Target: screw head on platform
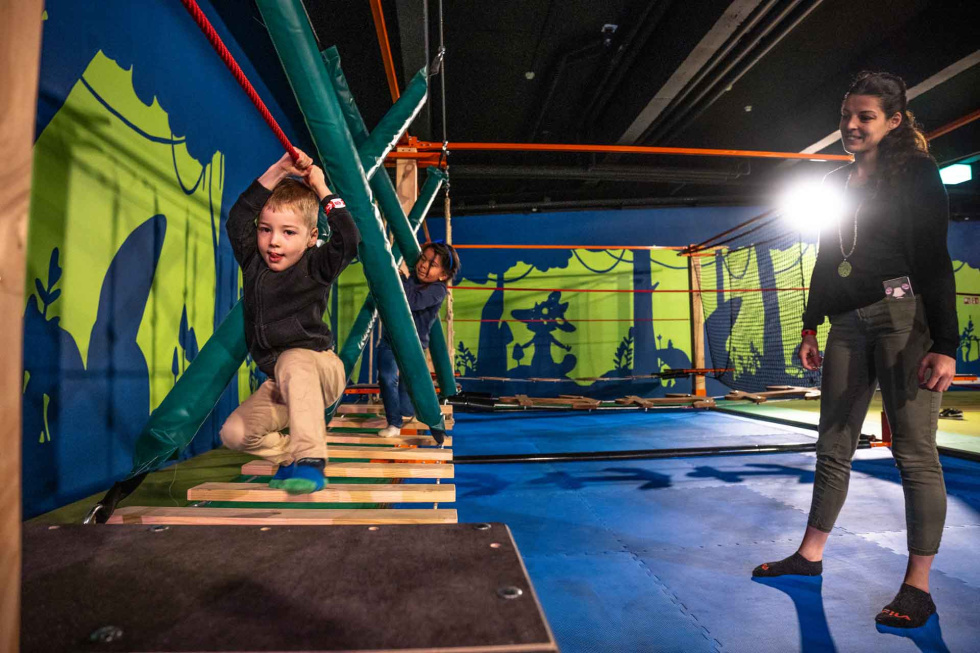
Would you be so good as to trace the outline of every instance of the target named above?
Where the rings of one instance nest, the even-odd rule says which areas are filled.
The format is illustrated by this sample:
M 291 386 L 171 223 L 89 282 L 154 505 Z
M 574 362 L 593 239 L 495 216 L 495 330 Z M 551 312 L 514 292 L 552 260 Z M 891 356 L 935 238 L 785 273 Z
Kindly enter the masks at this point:
M 123 636 L 123 631 L 119 628 L 111 625 L 107 625 L 99 628 L 92 632 L 89 637 L 89 641 L 95 643 L 100 643 L 105 644 L 115 642 L 121 640 Z
M 170 527 L 165 525 L 154 525 L 149 528 L 149 531 L 155 533 L 161 532 L 169 530 Z
M 522 596 L 523 592 L 520 588 L 512 586 L 505 586 L 498 589 L 497 593 L 500 598 L 507 599 L 514 599 L 518 598 Z
M 476 530 L 483 531 L 489 530 L 491 529 L 491 525 L 486 523 L 478 523 L 480 524 L 476 524 L 472 527 Z

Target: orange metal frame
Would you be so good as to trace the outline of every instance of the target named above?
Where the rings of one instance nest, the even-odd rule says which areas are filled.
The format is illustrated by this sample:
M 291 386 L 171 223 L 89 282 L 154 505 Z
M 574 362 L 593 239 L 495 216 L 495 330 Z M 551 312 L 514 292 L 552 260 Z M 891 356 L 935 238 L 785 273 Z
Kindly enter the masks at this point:
M 781 159 L 799 159 L 819 161 L 851 161 L 852 157 L 848 155 L 816 154 L 807 154 L 796 152 L 776 152 L 724 149 L 606 145 L 570 144 L 449 142 L 448 149 L 455 152 L 468 151 L 570 152 L 589 153 L 658 154 L 680 155 L 738 157 Z M 422 141 L 410 136 L 408 145 L 419 150 L 418 155 L 442 150 L 442 143 Z
M 925 135 L 927 140 L 933 140 L 980 118 L 980 109 L 978 109 L 964 116 L 930 132 Z
M 382 59 L 393 103 L 400 98 L 400 93 L 388 36 L 381 4 L 381 0 L 370 0 L 370 5 L 381 50 Z
M 493 244 L 459 244 L 453 243 L 454 249 L 492 249 L 525 250 L 568 249 L 607 250 L 682 250 L 687 249 L 682 246 L 637 246 L 615 245 L 550 245 L 527 244 L 523 245 Z

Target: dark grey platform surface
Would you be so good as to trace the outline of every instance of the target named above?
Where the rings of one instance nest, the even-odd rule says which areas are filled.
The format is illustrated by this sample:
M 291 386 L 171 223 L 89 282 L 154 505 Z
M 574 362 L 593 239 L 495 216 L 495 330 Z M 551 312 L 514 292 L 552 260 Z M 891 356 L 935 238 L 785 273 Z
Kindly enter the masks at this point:
M 481 531 L 472 524 L 437 525 L 300 527 L 172 526 L 160 531 L 148 526 L 66 526 L 24 525 L 23 613 L 21 639 L 23 651 L 308 651 L 366 650 L 513 651 L 557 650 L 508 528 L 500 523 Z M 507 587 L 521 590 L 519 598 L 502 598 Z M 118 637 L 112 642 L 93 641 L 92 633 Z

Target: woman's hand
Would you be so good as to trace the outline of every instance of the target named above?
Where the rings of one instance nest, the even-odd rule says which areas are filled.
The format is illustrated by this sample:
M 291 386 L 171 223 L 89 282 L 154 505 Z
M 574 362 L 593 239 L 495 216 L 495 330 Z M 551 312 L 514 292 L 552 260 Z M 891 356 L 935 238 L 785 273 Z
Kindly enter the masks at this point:
M 799 350 L 799 354 L 802 365 L 806 370 L 813 371 L 819 369 L 822 364 L 822 359 L 816 337 L 812 335 L 803 336 Z
M 949 388 L 955 375 L 955 359 L 946 355 L 930 352 L 925 355 L 920 363 L 918 371 L 918 379 L 920 387 L 934 392 L 944 392 Z
M 398 270 L 403 278 L 408 279 L 411 273 L 407 265 L 404 260 L 399 263 Z

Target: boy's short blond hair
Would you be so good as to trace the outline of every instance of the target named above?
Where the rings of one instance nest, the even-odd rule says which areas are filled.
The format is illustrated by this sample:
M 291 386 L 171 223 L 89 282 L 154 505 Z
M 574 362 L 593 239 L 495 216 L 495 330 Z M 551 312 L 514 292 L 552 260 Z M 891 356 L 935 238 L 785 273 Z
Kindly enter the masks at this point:
M 317 226 L 319 207 L 319 199 L 314 190 L 305 184 L 295 179 L 288 178 L 281 181 L 274 189 L 265 206 L 273 210 L 291 209 L 295 211 L 306 220 L 308 228 L 311 230 Z

